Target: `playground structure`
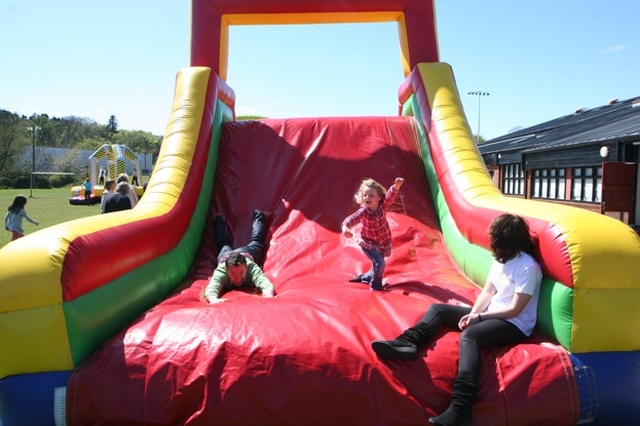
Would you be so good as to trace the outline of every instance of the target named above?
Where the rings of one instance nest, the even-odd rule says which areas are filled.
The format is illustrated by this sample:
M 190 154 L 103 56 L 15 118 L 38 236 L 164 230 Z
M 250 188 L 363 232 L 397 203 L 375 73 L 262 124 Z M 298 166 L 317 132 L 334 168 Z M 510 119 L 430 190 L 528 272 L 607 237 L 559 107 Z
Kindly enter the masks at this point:
M 135 170 L 138 176 L 138 182 L 140 177 L 139 175 L 142 168 L 141 160 L 137 154 L 125 145 L 117 144 L 104 144 L 89 157 L 88 175 L 93 185 L 98 185 L 98 177 L 101 159 L 106 158 L 107 162 L 107 175 L 113 179 L 119 175 L 127 172 L 125 159 L 131 163 L 131 175 L 133 175 Z
M 101 197 L 104 190 L 103 186 L 99 185 L 99 172 L 102 160 L 106 158 L 106 176 L 114 180 L 120 175 L 127 172 L 126 161 L 129 161 L 131 166 L 131 177 L 136 173 L 138 183 L 136 190 L 137 195 L 141 196 L 143 192 L 140 183 L 140 172 L 142 169 L 142 164 L 138 155 L 125 145 L 119 144 L 103 144 L 100 148 L 90 155 L 88 159 L 87 176 L 90 180 L 93 186 L 92 195 L 90 199 L 91 204 L 100 203 Z M 74 205 L 82 205 L 86 204 L 84 196 L 84 188 L 81 186 L 75 186 L 71 188 L 72 195 L 69 202 Z
M 446 406 L 455 367 L 457 334 L 447 333 L 420 363 L 382 363 L 373 356 L 368 344 L 375 338 L 393 337 L 435 301 L 470 303 L 484 282 L 491 259 L 485 230 L 493 218 L 504 211 L 526 216 L 539 241 L 539 256 L 545 277 L 540 300 L 538 334 L 522 345 L 484 353 L 483 386 L 473 415 L 477 425 L 552 424 L 632 425 L 640 415 L 640 403 L 634 393 L 640 383 L 640 332 L 630 324 L 638 324 L 640 292 L 640 239 L 628 226 L 605 216 L 554 204 L 504 197 L 492 182 L 473 141 L 450 67 L 438 60 L 433 1 L 343 1 L 297 2 L 242 0 L 193 0 L 191 67 L 179 71 L 170 122 L 147 192 L 136 208 L 126 214 L 113 213 L 109 224 L 99 218 L 88 218 L 44 229 L 0 249 L 0 324 L 0 418 L 4 424 L 45 424 L 60 415 L 69 425 L 100 421 L 136 424 L 417 424 Z M 399 87 L 399 117 L 268 120 L 235 123 L 235 95 L 225 82 L 229 25 L 398 21 L 405 81 Z M 394 253 L 388 263 L 390 290 L 380 295 L 344 283 L 361 257 L 354 246 L 340 239 L 338 226 L 358 182 L 377 163 L 384 185 L 398 174 L 406 179 L 399 208 L 389 213 L 394 235 Z M 266 301 L 237 291 L 221 306 L 208 306 L 196 298 L 216 262 L 209 222 L 215 212 L 227 216 L 235 238 L 243 239 L 244 219 L 256 206 L 274 211 L 265 269 L 274 281 L 279 297 Z M 110 253 L 108 269 L 104 267 L 104 253 Z

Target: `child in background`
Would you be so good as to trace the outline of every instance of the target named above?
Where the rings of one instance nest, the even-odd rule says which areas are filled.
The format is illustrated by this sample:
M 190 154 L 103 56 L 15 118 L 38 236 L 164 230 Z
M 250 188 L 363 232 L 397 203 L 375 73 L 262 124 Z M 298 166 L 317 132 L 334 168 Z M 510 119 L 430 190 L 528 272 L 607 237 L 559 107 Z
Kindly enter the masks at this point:
M 109 198 L 115 194 L 116 183 L 115 180 L 111 179 L 107 180 L 104 186 L 104 191 L 102 195 L 101 204 L 101 212 L 105 214 L 105 209 L 106 203 Z
M 132 171 L 132 178 L 131 185 L 134 186 L 140 186 L 139 184 L 139 180 L 138 171 L 136 167 L 137 166 L 133 166 Z
M 24 236 L 24 232 L 22 228 L 22 220 L 23 218 L 36 225 L 40 223 L 29 216 L 24 208 L 27 202 L 27 198 L 23 195 L 20 194 L 15 197 L 13 202 L 9 207 L 4 219 L 5 227 L 6 230 L 12 232 L 12 241 Z
M 100 166 L 99 173 L 99 177 L 98 175 L 99 180 L 98 184 L 101 186 L 105 186 L 106 171 L 104 167 L 102 166 Z
M 405 179 L 398 177 L 388 191 L 381 185 L 373 179 L 367 179 L 362 182 L 355 198 L 360 207 L 357 211 L 345 219 L 342 224 L 342 232 L 348 239 L 354 235 L 349 228 L 362 221 L 361 237 L 358 239 L 358 243 L 367 257 L 372 261 L 372 269 L 368 272 L 350 280 L 350 282 L 364 282 L 370 285 L 370 290 L 382 290 L 382 278 L 386 265 L 384 258 L 391 254 L 391 232 L 386 217 L 385 210 L 393 203 Z
M 92 189 L 92 185 L 89 178 L 86 178 L 85 182 L 82 185 L 82 186 L 84 190 L 84 197 L 87 205 L 90 205 L 91 193 Z

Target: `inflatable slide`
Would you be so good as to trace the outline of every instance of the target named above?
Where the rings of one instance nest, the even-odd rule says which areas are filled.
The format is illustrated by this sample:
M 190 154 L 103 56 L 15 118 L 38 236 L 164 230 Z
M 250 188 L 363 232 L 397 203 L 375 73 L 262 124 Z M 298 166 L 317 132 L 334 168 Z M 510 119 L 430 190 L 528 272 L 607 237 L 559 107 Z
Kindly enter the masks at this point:
M 630 228 L 616 220 L 582 210 L 503 196 L 493 183 L 476 148 L 460 102 L 451 67 L 438 61 L 433 2 L 364 1 L 314 2 L 192 0 L 192 66 L 178 72 L 172 112 L 148 189 L 135 210 L 112 214 L 109 223 L 94 217 L 46 228 L 0 249 L 0 422 L 4 425 L 45 424 L 142 424 L 415 425 L 447 407 L 456 370 L 459 333 L 444 330 L 416 361 L 382 362 L 370 349 L 371 340 L 393 337 L 416 321 L 431 303 L 471 304 L 485 280 L 491 259 L 486 233 L 489 222 L 503 211 L 526 216 L 538 241 L 538 254 L 544 273 L 537 331 L 521 345 L 484 350 L 480 395 L 473 411 L 475 425 L 632 425 L 640 415 L 640 404 L 634 392 L 640 382 L 640 333 L 626 324 L 638 324 L 640 240 Z M 397 20 L 407 79 L 400 85 L 398 117 L 326 117 L 236 122 L 234 91 L 226 85 L 226 43 L 228 25 L 266 23 L 367 22 Z M 216 250 L 211 222 L 214 214 L 224 215 L 235 244 L 247 241 L 251 212 L 256 208 L 272 211 L 264 270 L 276 287 L 277 297 L 269 300 L 242 290 L 228 293 L 223 304 L 209 305 L 198 298 L 215 266 Z M 393 235 L 393 254 L 388 258 L 385 290 L 377 293 L 347 279 L 370 266 L 355 242 L 340 235 L 340 221 L 356 208 L 352 197 L 361 179 L 372 176 L 388 187 L 398 175 L 407 180 L 388 215 Z

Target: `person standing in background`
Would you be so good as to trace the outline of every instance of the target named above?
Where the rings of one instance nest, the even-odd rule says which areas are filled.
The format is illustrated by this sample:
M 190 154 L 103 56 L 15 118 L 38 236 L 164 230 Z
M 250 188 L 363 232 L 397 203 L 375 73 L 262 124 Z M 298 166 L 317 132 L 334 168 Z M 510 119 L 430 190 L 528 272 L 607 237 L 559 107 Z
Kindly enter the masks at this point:
M 82 186 L 84 190 L 84 197 L 86 204 L 87 205 L 91 205 L 91 195 L 92 187 L 93 187 L 89 178 L 87 177 L 85 181 L 82 185 Z
M 106 200 L 104 209 L 104 213 L 108 213 L 113 212 L 131 209 L 131 203 L 127 193 L 130 191 L 130 185 L 125 182 L 120 182 L 116 187 L 115 193 Z
M 101 206 L 101 212 L 105 214 L 105 209 L 107 200 L 115 194 L 116 182 L 110 179 L 106 181 L 103 194 L 102 193 Z
M 138 171 L 135 165 L 132 168 L 132 178 L 131 185 L 134 186 L 140 186 L 139 184 L 139 180 Z
M 119 184 L 124 182 L 125 183 L 129 186 L 129 190 L 127 194 L 128 197 L 130 201 L 131 207 L 132 208 L 133 208 L 137 205 L 138 201 L 138 199 L 137 195 L 135 191 L 135 187 L 129 184 L 129 179 L 127 175 L 123 173 L 123 174 L 119 175 L 117 179 L 117 183 Z
M 106 172 L 104 167 L 102 166 L 100 166 L 98 178 L 98 185 L 103 186 L 105 185 Z

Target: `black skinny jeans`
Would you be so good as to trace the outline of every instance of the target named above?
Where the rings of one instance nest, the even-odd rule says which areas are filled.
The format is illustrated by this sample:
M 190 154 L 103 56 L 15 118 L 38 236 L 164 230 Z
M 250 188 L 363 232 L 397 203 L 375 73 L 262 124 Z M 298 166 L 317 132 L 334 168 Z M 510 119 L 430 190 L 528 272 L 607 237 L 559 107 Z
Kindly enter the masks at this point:
M 477 386 L 481 370 L 481 349 L 486 347 L 501 346 L 517 343 L 526 338 L 525 334 L 513 324 L 503 319 L 485 319 L 468 327 L 461 333 L 458 367 L 458 378 L 463 373 L 462 377 L 473 377 Z M 463 316 L 471 312 L 471 308 L 467 307 L 444 304 L 433 304 L 418 322 L 426 325 L 435 333 L 443 326 L 459 330 L 458 323 Z
M 228 236 L 224 219 L 220 216 L 216 217 L 214 223 L 215 241 L 220 251 L 217 258 L 219 264 L 223 262 L 228 256 L 231 251 L 237 251 L 246 256 L 249 255 L 255 263 L 261 264 L 264 252 L 265 240 L 267 229 L 265 224 L 266 218 L 263 212 L 255 212 L 253 218 L 251 237 L 250 241 L 247 245 L 233 249 L 232 244 Z

